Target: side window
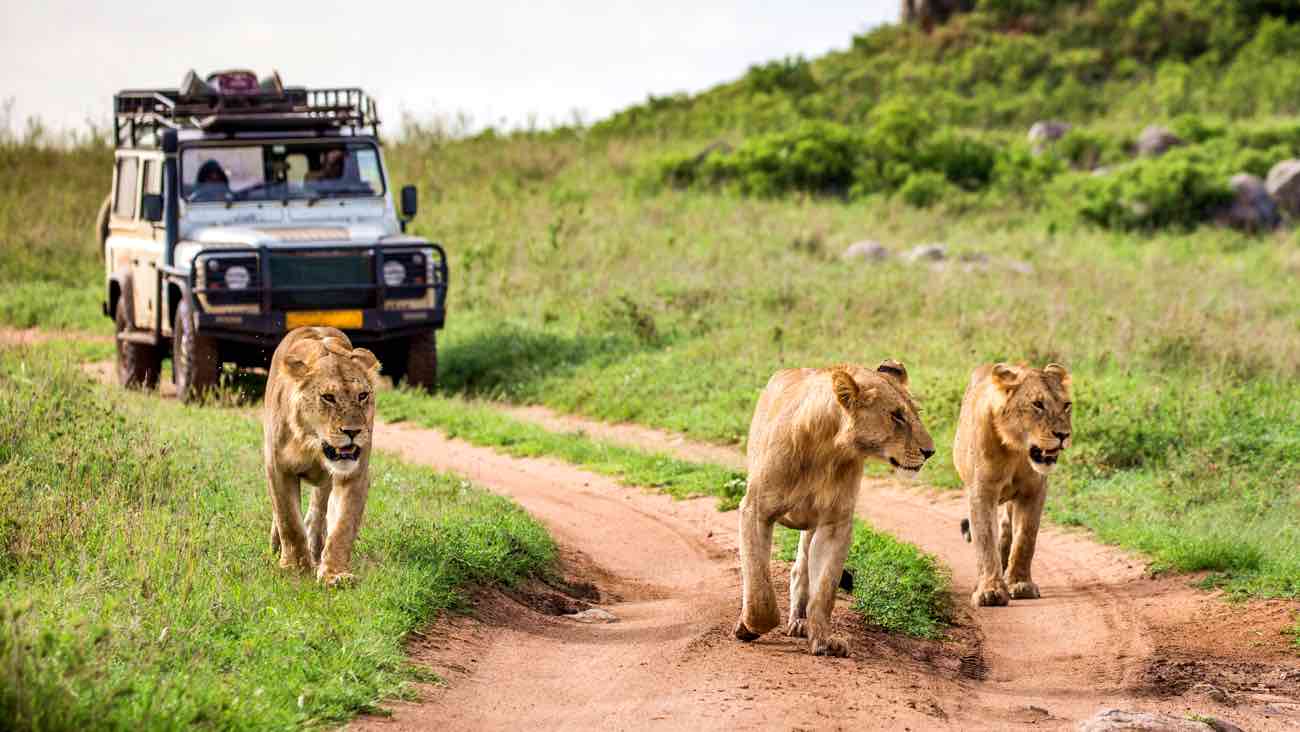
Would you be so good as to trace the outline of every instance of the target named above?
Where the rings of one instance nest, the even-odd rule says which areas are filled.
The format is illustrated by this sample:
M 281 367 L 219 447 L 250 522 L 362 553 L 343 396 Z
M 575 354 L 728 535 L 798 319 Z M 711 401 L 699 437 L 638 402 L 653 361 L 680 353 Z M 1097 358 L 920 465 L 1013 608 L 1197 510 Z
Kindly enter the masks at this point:
M 161 178 L 160 171 L 161 167 L 158 160 L 145 160 L 143 164 L 143 181 L 142 194 L 161 194 Z
M 117 186 L 114 204 L 114 215 L 125 218 L 134 218 L 136 212 L 137 180 L 137 174 L 138 160 L 134 157 L 127 156 L 118 159 L 117 180 Z

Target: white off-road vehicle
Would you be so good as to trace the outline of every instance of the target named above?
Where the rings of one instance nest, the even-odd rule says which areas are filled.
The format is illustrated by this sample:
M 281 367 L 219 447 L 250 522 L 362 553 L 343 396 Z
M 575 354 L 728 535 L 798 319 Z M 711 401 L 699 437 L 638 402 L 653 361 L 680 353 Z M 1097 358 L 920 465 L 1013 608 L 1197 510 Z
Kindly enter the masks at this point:
M 156 387 L 163 359 L 170 353 L 178 395 L 186 402 L 217 386 L 223 363 L 248 368 L 265 367 L 284 333 L 303 325 L 330 325 L 344 330 L 355 344 L 375 350 L 388 376 L 430 389 L 436 380 L 436 330 L 444 325 L 448 268 L 443 247 L 405 233 L 406 222 L 416 214 L 416 188 L 402 187 L 398 214 L 383 157 L 374 102 L 359 89 L 284 87 L 277 73 L 261 80 L 248 71 L 227 71 L 200 78 L 191 71 L 179 89 L 124 90 L 114 97 L 115 168 L 112 191 L 96 222 L 106 268 L 104 313 L 116 322 L 118 379 L 126 386 Z

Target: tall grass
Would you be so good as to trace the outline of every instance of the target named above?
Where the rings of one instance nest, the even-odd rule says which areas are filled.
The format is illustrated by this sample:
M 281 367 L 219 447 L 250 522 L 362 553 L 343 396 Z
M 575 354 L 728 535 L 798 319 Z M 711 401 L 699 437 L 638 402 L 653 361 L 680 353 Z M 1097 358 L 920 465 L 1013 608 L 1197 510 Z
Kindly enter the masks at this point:
M 0 526 L 0 715 L 11 729 L 174 729 L 194 726 L 257 730 L 340 722 L 390 696 L 403 694 L 416 672 L 405 659 L 402 637 L 440 612 L 464 606 L 460 590 L 468 583 L 509 583 L 546 570 L 556 551 L 546 532 L 520 509 L 453 476 L 436 474 L 375 455 L 373 485 L 355 557 L 358 586 L 335 592 L 279 569 L 267 546 L 269 519 L 256 423 L 237 413 L 189 408 L 92 386 L 71 363 L 43 351 L 2 350 L 0 356 Z

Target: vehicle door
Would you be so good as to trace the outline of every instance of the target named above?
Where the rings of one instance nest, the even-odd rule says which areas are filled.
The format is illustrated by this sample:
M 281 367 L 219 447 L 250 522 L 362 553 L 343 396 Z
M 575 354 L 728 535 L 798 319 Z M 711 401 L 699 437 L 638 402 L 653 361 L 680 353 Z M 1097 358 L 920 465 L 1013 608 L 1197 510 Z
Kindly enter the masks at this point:
M 134 326 L 139 329 L 153 329 L 156 321 L 158 304 L 158 270 L 163 244 L 159 225 L 143 219 L 141 200 L 146 193 L 158 193 L 161 189 L 161 156 L 125 150 L 117 154 L 112 210 L 110 216 L 108 247 L 114 272 L 130 274 L 130 307 Z

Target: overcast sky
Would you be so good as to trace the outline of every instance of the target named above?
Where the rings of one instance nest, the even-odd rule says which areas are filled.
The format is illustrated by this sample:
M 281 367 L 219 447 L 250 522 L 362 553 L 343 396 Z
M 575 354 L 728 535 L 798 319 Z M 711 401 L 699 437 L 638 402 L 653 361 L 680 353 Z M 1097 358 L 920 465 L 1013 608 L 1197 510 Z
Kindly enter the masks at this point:
M 112 93 L 123 87 L 175 87 L 190 67 L 202 74 L 221 68 L 278 69 L 287 85 L 360 85 L 378 98 L 390 132 L 395 132 L 402 111 L 424 119 L 468 114 L 476 125 L 568 121 L 576 109 L 590 122 L 652 94 L 699 90 L 740 75 L 752 63 L 800 53 L 809 56 L 849 46 L 852 34 L 897 18 L 898 0 L 786 2 L 724 2 L 584 0 L 565 2 L 332 2 L 328 0 L 220 0 L 206 3 L 98 2 L 63 0 L 4 0 L 0 15 L 0 101 L 13 99 L 13 125 L 34 114 L 54 128 L 80 127 L 87 119 L 108 122 Z

